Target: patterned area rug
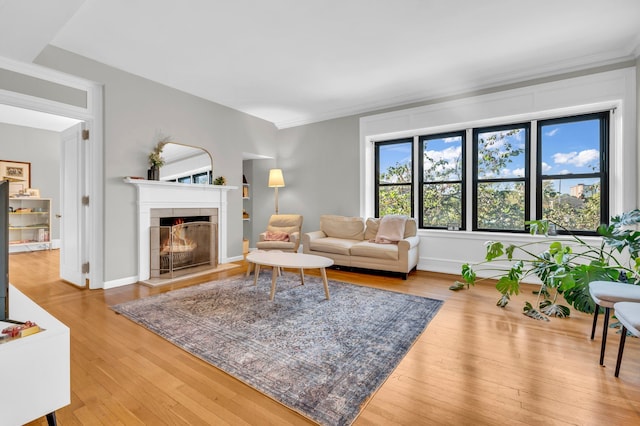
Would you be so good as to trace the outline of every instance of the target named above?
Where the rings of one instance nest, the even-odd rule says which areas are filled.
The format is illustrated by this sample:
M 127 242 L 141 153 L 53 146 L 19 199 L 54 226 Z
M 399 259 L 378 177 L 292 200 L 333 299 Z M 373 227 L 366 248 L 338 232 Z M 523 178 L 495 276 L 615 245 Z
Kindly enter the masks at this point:
M 278 278 L 275 300 L 269 301 L 271 271 L 267 270 L 260 274 L 257 288 L 253 284 L 253 279 L 242 276 L 181 289 L 113 306 L 114 310 L 311 419 L 324 425 L 347 425 L 353 422 L 366 402 L 391 373 L 441 306 L 442 301 L 332 281 L 328 283 L 332 300 L 326 301 L 320 277 L 305 276 L 305 286 L 301 285 L 299 275 L 287 271 Z

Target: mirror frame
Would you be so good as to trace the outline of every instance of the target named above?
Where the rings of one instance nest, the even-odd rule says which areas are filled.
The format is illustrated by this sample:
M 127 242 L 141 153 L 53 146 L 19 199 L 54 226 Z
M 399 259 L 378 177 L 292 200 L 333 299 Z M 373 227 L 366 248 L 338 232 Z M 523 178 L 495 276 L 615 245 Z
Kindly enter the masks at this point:
M 206 149 L 202 147 L 187 144 L 170 140 L 158 142 L 158 146 L 164 150 L 164 147 L 169 144 L 172 144 L 181 146 L 200 150 L 207 154 L 209 157 L 211 168 L 210 170 L 211 174 L 210 182 L 207 184 L 211 185 L 213 184 L 214 176 L 214 166 L 213 157 L 210 152 Z M 192 183 L 184 183 L 188 185 Z M 174 183 L 180 183 L 179 181 Z M 162 170 L 163 165 L 160 169 Z

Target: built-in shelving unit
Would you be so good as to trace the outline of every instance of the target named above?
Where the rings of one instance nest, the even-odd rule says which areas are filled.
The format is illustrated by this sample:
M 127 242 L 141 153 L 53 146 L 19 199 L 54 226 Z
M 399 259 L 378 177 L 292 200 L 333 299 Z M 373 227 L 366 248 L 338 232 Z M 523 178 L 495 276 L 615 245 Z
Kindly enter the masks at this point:
M 243 201 L 248 200 L 250 200 L 249 191 L 250 187 L 248 183 L 243 183 L 242 189 L 243 191 Z M 246 205 L 243 205 L 243 220 L 246 221 L 250 221 L 250 214 L 247 212 Z
M 244 172 L 251 170 L 245 170 L 246 163 L 250 164 L 250 162 L 243 162 L 243 180 L 242 191 L 243 209 L 242 213 L 243 223 L 243 254 L 248 253 L 249 249 L 249 240 L 251 233 L 251 220 L 252 212 L 251 191 L 250 185 Z
M 21 251 L 26 247 L 30 250 L 40 250 L 51 249 L 51 199 L 42 198 L 20 197 L 9 199 L 9 237 L 10 251 Z

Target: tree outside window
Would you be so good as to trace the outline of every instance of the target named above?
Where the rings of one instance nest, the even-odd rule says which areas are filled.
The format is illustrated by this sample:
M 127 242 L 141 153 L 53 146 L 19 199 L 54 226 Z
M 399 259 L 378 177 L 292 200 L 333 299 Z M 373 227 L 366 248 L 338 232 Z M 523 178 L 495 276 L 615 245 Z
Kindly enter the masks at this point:
M 376 143 L 375 150 L 376 172 L 376 217 L 392 214 L 400 214 L 413 217 L 413 148 L 413 138 Z
M 475 173 L 474 198 L 475 202 L 474 229 L 483 230 L 518 231 L 525 231 L 525 222 L 528 218 L 528 155 L 529 123 L 516 125 L 477 129 L 474 130 L 474 144 L 475 158 L 474 167 Z
M 464 168 L 463 155 L 465 143 L 465 132 L 456 132 L 456 133 L 422 136 L 420 140 L 420 150 L 421 154 L 420 161 L 421 179 L 420 186 L 422 190 L 420 194 L 421 199 L 422 213 L 419 224 L 423 228 L 448 228 L 453 226 L 458 229 L 464 229 Z
M 599 113 L 538 122 L 539 181 L 538 186 L 542 188 L 538 195 L 538 209 L 537 216 L 554 221 L 574 233 L 593 233 L 601 223 L 606 223 L 609 215 L 605 195 L 606 191 L 606 176 L 603 172 L 606 168 L 606 156 L 608 141 L 608 113 Z

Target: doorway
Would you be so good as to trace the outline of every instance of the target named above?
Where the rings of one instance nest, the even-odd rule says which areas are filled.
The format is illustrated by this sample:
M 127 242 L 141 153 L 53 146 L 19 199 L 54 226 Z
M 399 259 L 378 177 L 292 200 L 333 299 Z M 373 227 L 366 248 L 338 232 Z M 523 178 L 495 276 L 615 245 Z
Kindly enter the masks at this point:
M 59 249 L 58 275 L 62 279 L 80 287 L 85 287 L 86 281 L 81 272 L 82 253 L 82 233 L 78 232 L 82 227 L 81 212 L 75 204 L 80 204 L 74 201 L 81 198 L 70 192 L 79 192 L 78 186 L 81 181 L 78 176 L 82 169 L 77 166 L 77 157 L 81 154 L 77 140 L 83 121 L 0 104 L 0 140 L 4 142 L 2 160 L 23 162 L 30 168 L 24 185 L 30 189 L 15 197 L 12 203 L 27 206 L 40 206 L 35 213 L 31 212 L 15 214 L 10 217 L 10 226 L 17 226 L 29 222 L 29 226 L 23 230 L 14 229 L 11 234 L 13 240 L 10 247 L 10 253 L 22 253 L 40 250 Z
M 79 228 L 82 240 L 87 242 L 78 250 L 77 263 L 82 266 L 82 277 L 78 284 L 92 289 L 104 287 L 103 256 L 104 247 L 103 214 L 103 197 L 104 167 L 102 162 L 103 154 L 103 85 L 32 64 L 20 63 L 0 58 L 0 67 L 20 74 L 42 84 L 57 88 L 64 87 L 86 94 L 86 104 L 81 106 L 71 105 L 55 100 L 55 94 L 44 90 L 41 98 L 33 94 L 23 94 L 20 87 L 16 87 L 15 92 L 10 91 L 11 87 L 0 91 L 0 106 L 12 107 L 56 117 L 70 119 L 84 123 L 83 135 L 84 151 L 80 160 L 84 165 L 82 174 L 78 178 L 84 191 L 76 197 L 77 203 L 83 202 L 85 221 Z

